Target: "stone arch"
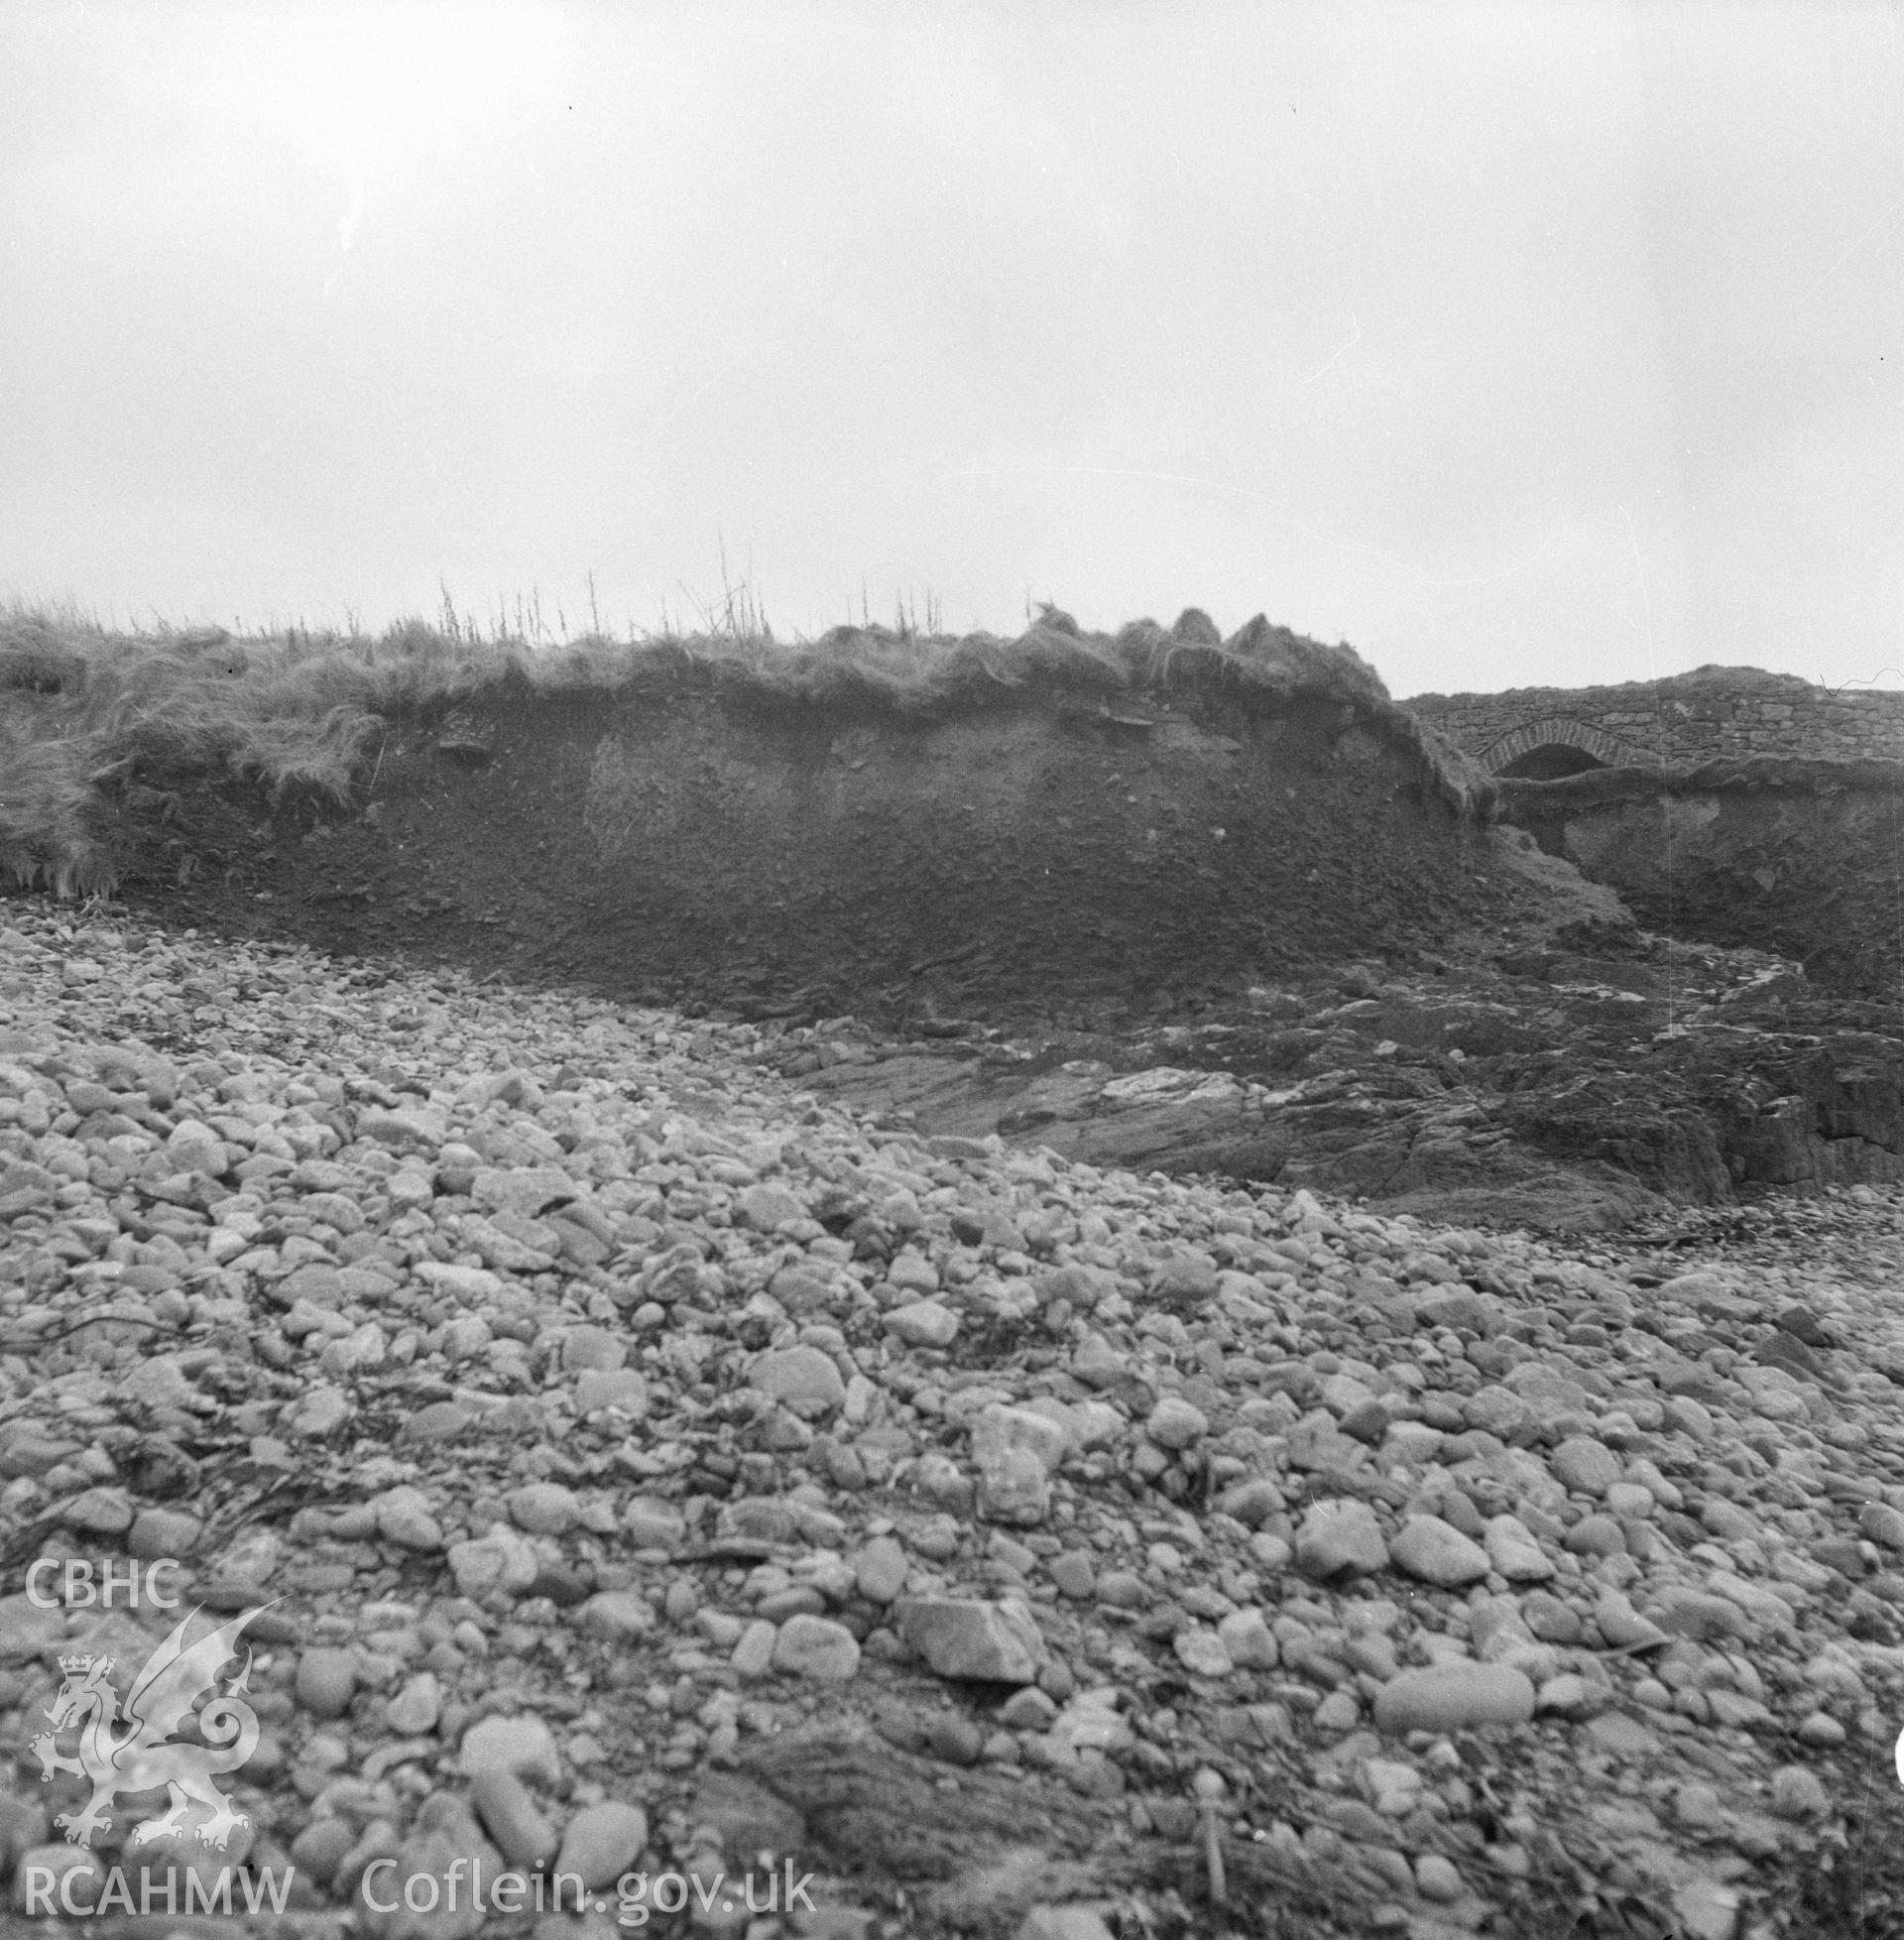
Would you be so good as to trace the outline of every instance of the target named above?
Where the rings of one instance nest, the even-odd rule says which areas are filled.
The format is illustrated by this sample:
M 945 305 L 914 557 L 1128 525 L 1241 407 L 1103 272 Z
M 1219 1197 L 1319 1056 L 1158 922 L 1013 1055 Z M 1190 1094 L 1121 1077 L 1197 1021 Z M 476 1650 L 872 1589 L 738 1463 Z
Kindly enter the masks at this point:
M 1526 723 L 1499 737 L 1480 755 L 1481 764 L 1491 774 L 1500 774 L 1508 765 L 1535 750 L 1546 747 L 1577 748 L 1595 764 L 1609 766 L 1648 766 L 1647 757 L 1638 749 L 1601 728 L 1572 716 L 1548 716 Z

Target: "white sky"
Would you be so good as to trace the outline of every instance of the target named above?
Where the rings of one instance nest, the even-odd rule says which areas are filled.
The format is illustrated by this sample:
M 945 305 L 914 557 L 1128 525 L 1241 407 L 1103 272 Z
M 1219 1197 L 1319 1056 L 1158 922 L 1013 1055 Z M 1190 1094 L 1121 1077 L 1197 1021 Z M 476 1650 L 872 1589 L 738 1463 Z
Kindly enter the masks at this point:
M 1643 678 L 1715 660 L 1899 686 L 1904 667 L 1904 18 L 1895 5 L 1447 4 L 800 4 L 113 5 L 25 2 L 0 13 L 0 587 L 129 620 L 366 621 L 530 596 L 585 625 L 592 570 L 605 623 L 651 627 L 719 602 L 721 548 L 783 637 L 932 595 L 949 625 L 1016 632 L 1030 599 L 1052 598 L 1095 627 L 1204 605 L 1228 632 L 1253 613 L 1364 651 L 1396 692 Z

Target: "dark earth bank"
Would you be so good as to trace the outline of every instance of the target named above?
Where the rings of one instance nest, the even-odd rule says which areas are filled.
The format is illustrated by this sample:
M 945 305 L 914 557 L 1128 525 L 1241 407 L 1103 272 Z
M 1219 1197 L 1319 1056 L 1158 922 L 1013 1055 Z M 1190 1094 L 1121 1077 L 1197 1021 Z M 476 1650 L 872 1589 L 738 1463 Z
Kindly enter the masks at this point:
M 1193 696 L 1010 695 L 990 709 L 922 722 L 699 687 L 690 680 L 661 691 L 532 695 L 494 688 L 453 715 L 395 723 L 349 814 L 264 809 L 257 794 L 174 773 L 129 778 L 109 836 L 128 896 L 227 933 L 286 935 L 335 950 L 391 951 L 572 983 L 626 1000 L 728 1007 L 750 1015 L 850 1010 L 899 1021 L 942 1013 L 1055 1017 L 1086 1007 L 1106 1017 L 1183 1005 L 1302 963 L 1449 945 L 1510 904 L 1479 824 L 1463 818 L 1418 751 L 1385 738 L 1350 703 L 1305 696 L 1274 712 Z

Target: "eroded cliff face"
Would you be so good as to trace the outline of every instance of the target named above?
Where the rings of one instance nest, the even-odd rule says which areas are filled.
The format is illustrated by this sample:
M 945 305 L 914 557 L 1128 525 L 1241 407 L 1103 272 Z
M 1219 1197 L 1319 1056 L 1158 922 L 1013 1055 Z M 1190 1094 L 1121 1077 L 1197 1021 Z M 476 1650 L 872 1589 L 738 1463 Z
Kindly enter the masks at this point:
M 1301 963 L 1448 945 L 1512 900 L 1490 873 L 1486 829 L 1449 800 L 1443 780 L 1398 724 L 1341 701 L 1302 696 L 1274 706 L 1238 707 L 1217 696 L 1024 694 L 923 720 L 725 694 L 688 684 L 657 692 L 529 696 L 501 688 L 475 697 L 454 717 L 393 728 L 363 801 L 312 826 L 258 826 L 237 795 L 191 793 L 176 819 L 126 831 L 128 878 L 221 923 L 279 928 L 339 948 L 388 949 L 568 979 L 625 999 L 918 1017 L 1167 1009 Z
M 1543 848 L 1616 890 L 1646 925 L 1670 935 L 1768 949 L 1797 959 L 1819 986 L 1846 993 L 1896 999 L 1904 982 L 1904 764 L 1762 758 L 1682 769 L 1604 769 L 1552 782 L 1501 781 L 1501 812 L 1533 833 Z

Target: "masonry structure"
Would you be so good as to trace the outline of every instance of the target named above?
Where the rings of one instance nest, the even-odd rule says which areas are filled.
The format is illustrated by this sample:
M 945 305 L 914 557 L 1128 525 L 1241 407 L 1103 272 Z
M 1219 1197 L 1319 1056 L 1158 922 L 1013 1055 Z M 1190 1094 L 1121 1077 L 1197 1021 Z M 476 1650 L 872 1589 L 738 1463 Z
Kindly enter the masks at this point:
M 1604 766 L 1686 766 L 1758 755 L 1904 760 L 1904 692 L 1827 688 L 1796 676 L 1752 668 L 1710 666 L 1652 682 L 1573 689 L 1529 687 L 1495 693 L 1422 694 L 1402 703 L 1494 774 L 1546 781 Z

